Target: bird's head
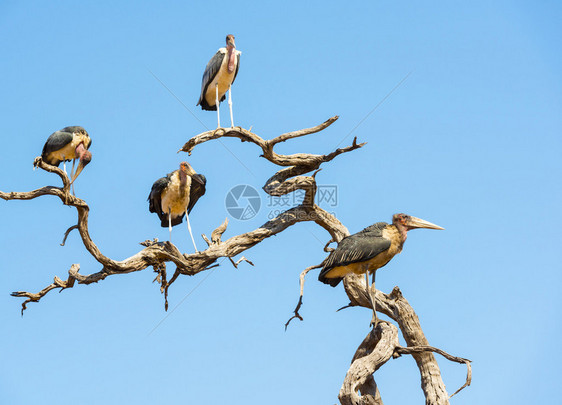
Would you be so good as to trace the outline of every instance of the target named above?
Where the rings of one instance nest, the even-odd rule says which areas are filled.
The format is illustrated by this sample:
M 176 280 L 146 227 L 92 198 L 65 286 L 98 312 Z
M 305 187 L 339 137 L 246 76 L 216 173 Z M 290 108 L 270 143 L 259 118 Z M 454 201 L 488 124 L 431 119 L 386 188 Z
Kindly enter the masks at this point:
M 236 48 L 235 43 L 235 39 L 234 35 L 230 34 L 226 36 L 226 41 L 227 49 L 232 49 Z
M 393 215 L 393 224 L 399 228 L 408 231 L 412 229 L 420 228 L 433 229 L 443 230 L 444 228 L 422 219 L 407 215 L 407 214 L 400 213 Z
M 66 132 L 71 133 L 75 135 L 85 135 L 89 136 L 87 132 L 83 127 L 79 126 L 69 126 L 62 129 L 61 132 Z
M 86 130 L 82 127 L 76 127 L 76 131 L 73 131 L 76 133 L 80 135 L 84 135 L 89 136 L 89 135 Z
M 180 165 L 180 172 L 186 175 L 192 176 L 196 173 L 189 163 L 185 162 L 181 162 Z

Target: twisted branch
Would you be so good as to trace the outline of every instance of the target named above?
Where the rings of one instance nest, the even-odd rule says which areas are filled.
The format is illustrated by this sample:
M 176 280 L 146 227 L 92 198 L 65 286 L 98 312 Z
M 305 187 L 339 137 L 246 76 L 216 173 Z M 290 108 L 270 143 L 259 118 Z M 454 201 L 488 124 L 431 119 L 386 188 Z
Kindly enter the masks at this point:
M 55 276 L 52 283 L 37 293 L 19 291 L 11 295 L 26 299 L 22 304 L 22 314 L 29 302 L 37 302 L 51 290 L 71 288 L 76 284 L 91 284 L 102 280 L 111 275 L 131 273 L 152 266 L 157 274 L 155 279 L 160 285 L 160 289 L 164 296 L 166 311 L 168 307 L 168 288 L 181 275 L 193 275 L 217 266 L 217 259 L 227 256 L 236 268 L 242 260 L 254 265 L 244 257 L 235 262 L 232 258 L 270 237 L 279 233 L 299 222 L 313 221 L 326 230 L 331 236 L 323 251 L 329 252 L 334 249 L 328 247 L 330 243 L 339 241 L 349 234 L 347 228 L 336 218 L 315 204 L 316 182 L 315 177 L 322 163 L 329 162 L 341 154 L 361 148 L 365 143 L 358 144 L 355 137 L 351 145 L 336 150 L 326 155 L 318 155 L 301 153 L 289 155 L 277 154 L 273 149 L 276 144 L 299 137 L 318 132 L 328 127 L 338 119 L 336 115 L 318 126 L 280 135 L 270 140 L 265 140 L 250 131 L 239 127 L 219 129 L 202 133 L 190 139 L 180 150 L 190 154 L 197 145 L 215 139 L 230 137 L 257 144 L 262 150 L 262 157 L 283 168 L 267 180 L 263 188 L 268 195 L 279 196 L 298 190 L 305 190 L 305 198 L 301 204 L 282 213 L 256 229 L 221 241 L 227 229 L 227 219 L 211 233 L 211 240 L 202 235 L 208 246 L 206 250 L 190 254 L 183 254 L 171 242 L 160 242 L 156 239 L 142 242 L 144 248 L 136 254 L 124 260 L 116 261 L 103 255 L 89 236 L 88 227 L 89 208 L 86 202 L 70 194 L 70 181 L 63 171 L 42 161 L 40 157 L 35 159 L 34 166 L 58 175 L 64 183 L 62 187 L 47 186 L 28 192 L 0 192 L 0 198 L 7 200 L 29 200 L 45 195 L 57 196 L 64 204 L 77 208 L 78 222 L 67 230 L 62 244 L 73 229 L 78 229 L 84 246 L 101 266 L 101 271 L 86 275 L 79 274 L 80 265 L 72 264 L 66 281 Z M 450 360 L 466 364 L 468 368 L 467 382 L 454 394 L 470 384 L 471 378 L 470 360 L 452 356 L 429 345 L 423 333 L 417 316 L 397 287 L 388 295 L 375 290 L 376 309 L 397 322 L 408 346 L 407 348 L 399 346 L 396 327 L 387 322 L 379 322 L 378 326 L 370 332 L 358 349 L 340 392 L 341 404 L 383 404 L 373 376 L 374 372 L 392 357 L 397 357 L 402 354 L 411 354 L 416 360 L 422 379 L 422 388 L 426 397 L 426 404 L 448 404 L 448 397 L 433 352 L 441 354 Z M 363 278 L 352 274 L 345 277 L 344 288 L 350 300 L 349 306 L 371 307 Z M 300 297 L 293 316 L 286 325 L 294 318 L 303 319 L 300 314 L 305 276 L 310 270 L 320 268 L 321 264 L 305 269 L 300 276 Z M 166 265 L 169 261 L 176 266 L 173 277 L 167 282 Z
M 287 179 L 292 171 L 303 174 L 317 169 L 323 163 L 331 160 L 340 154 L 362 147 L 355 142 L 352 146 L 339 149 L 327 155 L 280 155 L 273 152 L 273 145 L 293 138 L 320 131 L 333 123 L 338 117 L 334 117 L 316 127 L 288 133 L 268 141 L 242 128 L 225 129 L 221 128 L 198 135 L 187 142 L 182 149 L 189 152 L 199 143 L 222 137 L 237 137 L 243 141 L 249 141 L 260 145 L 270 161 L 282 166 L 296 164 L 277 173 L 275 179 L 276 185 L 271 189 L 278 196 L 300 189 L 306 190 L 306 195 L 304 203 L 280 214 L 253 231 L 232 237 L 225 241 L 220 240 L 227 228 L 227 220 L 211 233 L 211 242 L 203 235 L 209 246 L 206 250 L 190 254 L 182 254 L 173 243 L 154 240 L 141 242 L 144 248 L 133 256 L 119 261 L 104 256 L 89 236 L 88 225 L 89 207 L 86 202 L 70 194 L 70 182 L 67 175 L 59 168 L 46 163 L 39 157 L 35 159 L 34 166 L 58 175 L 62 179 L 63 187 L 48 186 L 28 192 L 0 192 L 0 198 L 7 200 L 27 200 L 46 195 L 58 196 L 64 204 L 76 208 L 78 216 L 77 224 L 66 231 L 63 244 L 71 229 L 78 229 L 84 246 L 101 266 L 101 271 L 86 275 L 78 274 L 79 266 L 74 264 L 69 273 L 69 279 L 63 284 L 55 282 L 46 287 L 38 293 L 19 291 L 11 295 L 27 298 L 21 306 L 24 311 L 28 302 L 37 302 L 50 291 L 57 288 L 70 288 L 74 286 L 74 280 L 78 280 L 78 284 L 90 284 L 102 280 L 111 275 L 141 271 L 149 267 L 160 269 L 163 263 L 172 262 L 177 267 L 174 275 L 168 283 L 162 275 L 157 279 L 165 296 L 166 308 L 168 287 L 181 275 L 194 275 L 213 267 L 219 258 L 228 257 L 236 268 L 241 261 L 252 262 L 243 257 L 235 263 L 232 258 L 267 238 L 276 234 L 299 222 L 314 221 L 336 236 L 348 232 L 335 217 L 313 204 L 316 187 L 313 177 L 305 176 L 290 180 L 286 185 L 278 179 Z
M 440 354 L 450 361 L 467 364 L 467 376 L 465 384 L 449 397 L 443 400 L 447 400 L 471 384 L 471 367 L 470 360 L 453 356 L 440 349 L 429 346 L 421 346 L 403 347 L 399 345 L 397 328 L 388 322 L 379 321 L 377 327 L 372 329 L 360 345 L 355 354 L 339 394 L 339 398 L 342 405 L 382 404 L 382 400 L 372 377 L 373 373 L 377 370 L 391 358 L 397 358 L 404 354 L 412 355 L 422 353 L 435 352 Z M 428 401 L 426 396 L 426 403 L 431 404 L 439 402 Z M 360 390 L 362 395 L 357 394 Z

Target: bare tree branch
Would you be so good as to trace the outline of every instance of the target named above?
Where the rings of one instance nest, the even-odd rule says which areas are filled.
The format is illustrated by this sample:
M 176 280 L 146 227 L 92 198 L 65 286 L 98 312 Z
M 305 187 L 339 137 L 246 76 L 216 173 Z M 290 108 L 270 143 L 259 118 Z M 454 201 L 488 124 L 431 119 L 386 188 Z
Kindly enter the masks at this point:
M 309 267 L 302 271 L 299 278 L 300 286 L 300 294 L 298 302 L 296 307 L 294 311 L 294 315 L 286 322 L 285 327 L 285 331 L 293 319 L 297 318 L 301 321 L 303 321 L 302 317 L 299 313 L 299 309 L 301 308 L 302 304 L 303 295 L 305 278 L 306 275 L 310 270 L 322 267 L 323 263 Z
M 311 134 L 321 131 L 329 126 L 333 123 L 340 117 L 335 116 L 325 121 L 325 122 L 314 127 L 300 130 L 286 133 L 279 136 L 268 141 L 267 140 L 267 144 L 272 147 L 278 143 L 286 141 L 286 140 Z
M 382 400 L 378 391 L 372 392 L 372 384 L 369 378 L 379 368 L 391 358 L 395 349 L 398 345 L 398 335 L 397 328 L 393 325 L 384 321 L 379 321 L 376 328 L 372 329 L 360 345 L 355 354 L 350 368 L 345 378 L 339 394 L 339 398 L 342 405 L 382 404 Z M 363 392 L 360 397 L 358 392 L 361 385 L 369 392 Z
M 67 238 L 70 232 L 75 229 L 78 229 L 78 224 L 77 224 L 68 228 L 64 235 L 63 239 L 60 245 L 63 246 L 64 246 Z
M 403 354 L 415 354 L 431 352 L 435 352 L 440 354 L 451 361 L 467 364 L 467 378 L 465 384 L 452 395 L 444 400 L 446 401 L 471 383 L 471 369 L 470 360 L 453 356 L 440 349 L 429 346 L 423 346 L 403 347 L 399 345 L 397 327 L 385 321 L 379 321 L 377 327 L 372 329 L 357 350 L 352 360 L 352 364 L 343 383 L 339 396 L 342 405 L 377 404 L 382 404 L 382 400 L 374 382 L 374 378 L 371 382 L 372 374 L 391 358 L 396 358 Z M 440 403 L 430 401 L 426 399 L 427 404 Z M 362 395 L 357 394 L 360 390 Z
M 398 355 L 405 354 L 410 354 L 428 352 L 435 352 L 441 355 L 447 359 L 454 362 L 466 364 L 467 368 L 467 375 L 465 383 L 456 391 L 448 398 L 450 398 L 457 394 L 463 389 L 471 384 L 472 378 L 471 360 L 459 357 L 453 356 L 440 349 L 430 346 L 415 346 L 413 347 L 397 347 L 395 351 Z
M 143 270 L 151 266 L 156 268 L 167 261 L 176 264 L 176 274 L 193 275 L 211 268 L 218 258 L 225 257 L 232 258 L 267 238 L 276 234 L 299 222 L 314 221 L 318 223 L 331 233 L 348 232 L 337 219 L 312 203 L 316 186 L 313 177 L 307 176 L 291 180 L 286 184 L 279 182 L 275 185 L 283 191 L 277 191 L 277 195 L 287 194 L 298 189 L 305 189 L 308 196 L 304 203 L 280 214 L 257 229 L 231 238 L 225 241 L 220 241 L 227 228 L 228 220 L 212 232 L 211 242 L 205 251 L 189 254 L 183 254 L 171 242 L 147 241 L 142 242 L 144 249 L 132 256 L 123 260 L 117 261 L 104 256 L 90 237 L 88 229 L 88 220 L 89 208 L 86 202 L 70 194 L 70 183 L 66 174 L 57 167 L 49 165 L 39 157 L 34 160 L 35 166 L 58 175 L 63 183 L 63 187 L 48 186 L 28 192 L 0 192 L 0 198 L 7 200 L 27 200 L 46 195 L 58 196 L 64 204 L 75 207 L 78 214 L 77 228 L 87 251 L 103 266 L 99 272 L 81 276 L 76 268 L 74 277 L 82 284 L 88 284 L 102 280 L 111 275 L 129 273 Z M 303 174 L 317 169 L 321 163 L 332 160 L 336 155 L 360 148 L 363 144 L 337 150 L 328 155 L 316 155 L 300 154 L 288 156 L 275 154 L 271 145 L 260 137 L 242 128 L 225 129 L 221 128 L 193 137 L 182 149 L 190 152 L 196 144 L 222 137 L 237 137 L 243 141 L 249 141 L 259 145 L 274 163 L 284 166 L 293 161 L 304 166 L 288 168 Z M 328 126 L 338 118 L 335 117 L 316 127 L 283 135 L 272 144 L 295 137 L 317 132 Z M 29 298 L 26 302 L 37 302 L 48 292 L 60 286 L 51 284 L 36 294 L 19 291 L 12 295 Z M 177 277 L 175 273 L 171 280 L 167 284 L 161 276 L 160 283 L 166 298 L 169 286 Z M 72 281 L 63 288 L 69 288 L 74 285 Z M 281 177 L 288 178 L 289 173 L 285 172 Z M 240 261 L 231 263 L 237 266 Z
M 377 290 L 375 291 L 376 309 L 396 321 L 408 346 L 430 346 L 424 334 L 418 317 L 408 302 L 403 296 L 399 288 L 395 287 L 389 296 Z M 412 354 L 420 371 L 422 388 L 426 397 L 426 404 L 449 404 L 448 395 L 436 360 L 432 353 L 426 351 Z M 344 279 L 344 287 L 352 306 L 360 306 L 372 309 L 370 301 L 366 293 L 366 287 L 364 278 L 350 273 Z
M 279 196 L 299 190 L 306 191 L 303 203 L 284 212 L 254 230 L 222 240 L 228 225 L 227 219 L 211 233 L 211 240 L 202 235 L 208 246 L 206 250 L 190 254 L 183 254 L 171 242 L 161 242 L 156 239 L 142 242 L 143 249 L 131 257 L 119 261 L 111 259 L 103 255 L 90 237 L 88 230 L 89 207 L 86 202 L 70 194 L 70 182 L 67 175 L 58 168 L 47 164 L 39 157 L 35 159 L 34 166 L 58 175 L 64 183 L 62 187 L 47 186 L 28 192 L 0 192 L 0 198 L 7 200 L 27 200 L 46 195 L 56 196 L 65 204 L 76 208 L 78 216 L 77 224 L 66 230 L 63 245 L 72 229 L 78 229 L 84 246 L 101 266 L 101 270 L 82 276 L 79 264 L 72 264 L 66 281 L 54 276 L 54 282 L 37 293 L 19 291 L 11 295 L 26 299 L 22 304 L 22 316 L 28 302 L 37 302 L 51 290 L 71 288 L 76 284 L 90 284 L 103 280 L 110 275 L 131 273 L 153 267 L 167 308 L 169 287 L 181 275 L 194 275 L 218 266 L 217 259 L 227 257 L 236 268 L 242 260 L 254 264 L 243 256 L 236 263 L 233 258 L 271 236 L 275 235 L 300 222 L 313 221 L 329 233 L 330 239 L 323 250 L 328 252 L 334 249 L 328 247 L 330 243 L 341 241 L 350 232 L 339 220 L 314 203 L 317 187 L 315 178 L 322 163 L 329 162 L 339 155 L 361 148 L 365 143 L 358 144 L 355 137 L 352 144 L 325 155 L 299 153 L 290 155 L 277 154 L 273 149 L 276 144 L 321 131 L 337 121 L 337 115 L 314 127 L 286 133 L 269 140 L 265 140 L 252 132 L 239 127 L 219 129 L 202 133 L 190 139 L 180 150 L 189 153 L 199 144 L 224 137 L 238 138 L 243 142 L 250 142 L 259 146 L 263 152 L 261 156 L 282 168 L 267 180 L 263 188 L 268 195 Z M 448 398 L 433 351 L 439 353 L 450 360 L 465 363 L 468 368 L 467 382 L 461 389 L 470 384 L 471 378 L 470 360 L 457 358 L 430 346 L 423 333 L 417 316 L 396 286 L 390 295 L 375 290 L 377 310 L 387 315 L 397 323 L 409 347 L 405 348 L 398 346 L 398 332 L 395 326 L 382 320 L 367 336 L 359 347 L 344 381 L 339 396 L 342 404 L 383 404 L 373 373 L 391 358 L 404 354 L 412 354 L 420 371 L 426 404 L 448 404 Z M 344 288 L 350 300 L 349 306 L 371 307 L 363 278 L 355 275 L 347 275 L 344 280 Z M 322 263 L 305 269 L 300 276 L 300 297 L 293 316 L 285 326 L 294 318 L 304 319 L 299 313 L 302 303 L 305 276 L 310 270 L 322 267 Z M 169 261 L 177 267 L 168 282 L 166 265 Z

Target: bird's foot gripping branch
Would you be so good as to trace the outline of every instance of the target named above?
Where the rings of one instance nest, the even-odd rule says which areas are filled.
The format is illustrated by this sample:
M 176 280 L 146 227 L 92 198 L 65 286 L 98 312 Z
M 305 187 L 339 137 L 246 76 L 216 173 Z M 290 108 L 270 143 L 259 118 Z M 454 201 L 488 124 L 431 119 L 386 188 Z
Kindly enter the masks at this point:
M 330 162 L 339 155 L 359 149 L 365 145 L 354 139 L 351 145 L 337 149 L 325 155 L 299 153 L 286 155 L 276 153 L 273 148 L 279 143 L 324 130 L 338 120 L 337 115 L 314 127 L 286 133 L 269 140 L 264 139 L 248 130 L 239 127 L 223 128 L 202 133 L 190 139 L 180 150 L 191 154 L 197 145 L 219 138 L 237 138 L 242 141 L 256 144 L 262 151 L 261 156 L 281 168 L 267 180 L 263 188 L 269 196 L 282 196 L 297 190 L 304 191 L 305 197 L 301 204 L 281 213 L 254 230 L 222 240 L 228 223 L 224 222 L 212 232 L 210 239 L 202 235 L 208 246 L 204 251 L 183 255 L 173 243 L 150 240 L 142 242 L 143 249 L 125 260 L 117 261 L 103 255 L 90 237 L 88 230 L 88 218 L 89 208 L 86 202 L 70 194 L 70 181 L 63 171 L 37 158 L 36 164 L 39 168 L 57 174 L 63 182 L 63 187 L 48 186 L 28 192 L 0 192 L 0 198 L 7 200 L 29 200 L 45 195 L 58 196 L 63 203 L 76 208 L 78 216 L 77 224 L 69 227 L 65 234 L 65 238 L 72 229 L 78 229 L 85 248 L 100 265 L 101 269 L 97 272 L 85 275 L 79 274 L 79 264 L 71 265 L 66 281 L 55 276 L 53 282 L 37 293 L 18 291 L 11 295 L 25 299 L 22 305 L 22 314 L 29 302 L 37 302 L 49 292 L 55 289 L 63 290 L 79 284 L 97 283 L 112 275 L 131 273 L 153 267 L 167 309 L 168 288 L 181 275 L 191 276 L 220 265 L 219 258 L 228 258 L 235 267 L 243 261 L 253 264 L 244 257 L 237 260 L 232 259 L 248 249 L 300 222 L 312 221 L 330 233 L 330 242 L 338 242 L 349 235 L 347 228 L 336 218 L 314 203 L 317 187 L 315 178 L 322 164 Z M 456 358 L 429 346 L 415 313 L 397 288 L 389 296 L 374 289 L 368 295 L 364 279 L 354 274 L 348 274 L 342 281 L 350 302 L 349 306 L 372 308 L 370 295 L 374 297 L 377 311 L 387 315 L 398 324 L 408 347 L 400 347 L 397 342 L 398 328 L 386 322 L 379 322 L 358 349 L 340 392 L 340 403 L 345 404 L 383 404 L 372 374 L 390 358 L 405 354 L 412 354 L 420 371 L 426 404 L 448 404 L 448 397 L 433 352 L 437 352 L 454 361 L 470 364 L 466 359 Z M 302 288 L 306 273 L 322 265 L 310 267 L 301 274 L 301 298 L 295 312 L 295 316 L 302 319 L 298 311 L 302 303 Z M 168 280 L 167 267 L 168 263 L 175 265 L 174 274 Z M 327 243 L 325 251 L 330 252 Z

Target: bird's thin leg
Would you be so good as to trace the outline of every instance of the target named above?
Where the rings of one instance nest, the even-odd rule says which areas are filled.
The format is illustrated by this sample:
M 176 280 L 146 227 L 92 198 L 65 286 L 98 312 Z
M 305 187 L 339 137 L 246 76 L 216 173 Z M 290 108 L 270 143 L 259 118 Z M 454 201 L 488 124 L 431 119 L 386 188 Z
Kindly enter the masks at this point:
M 72 177 L 74 172 L 75 164 L 76 159 L 73 159 L 72 167 L 71 170 L 70 175 L 72 179 Z
M 186 208 L 185 214 L 186 216 L 186 220 L 189 232 L 195 249 L 196 254 L 198 251 L 198 250 L 195 243 L 191 228 L 188 213 Z
M 68 176 L 66 169 L 65 157 L 64 155 L 62 156 L 63 160 L 63 167 L 64 173 Z
M 374 313 L 374 307 L 375 307 L 373 299 L 370 292 L 369 279 L 369 275 L 367 270 L 365 273 L 366 289 L 367 295 L 369 298 L 371 302 L 371 304 L 373 308 L 373 315 Z M 371 321 L 371 326 L 373 323 L 374 315 Z
M 170 235 L 169 240 L 171 242 L 172 229 L 171 220 L 171 208 L 169 208 L 168 211 L 168 215 L 169 231 Z
M 373 317 L 371 323 L 372 326 L 376 328 L 377 324 L 378 324 L 378 320 L 376 312 L 375 301 L 375 293 L 376 295 L 375 282 L 376 270 L 374 270 L 372 276 L 372 284 L 370 289 L 368 290 L 372 293 L 370 294 L 373 310 Z
M 220 118 L 219 105 L 218 88 L 218 82 L 215 87 L 216 87 L 216 103 L 217 113 L 218 127 L 216 128 L 220 128 Z
M 230 84 L 229 91 L 229 95 L 228 102 L 230 110 L 231 126 L 232 129 L 234 127 L 233 118 L 232 102 L 231 91 L 231 86 Z

